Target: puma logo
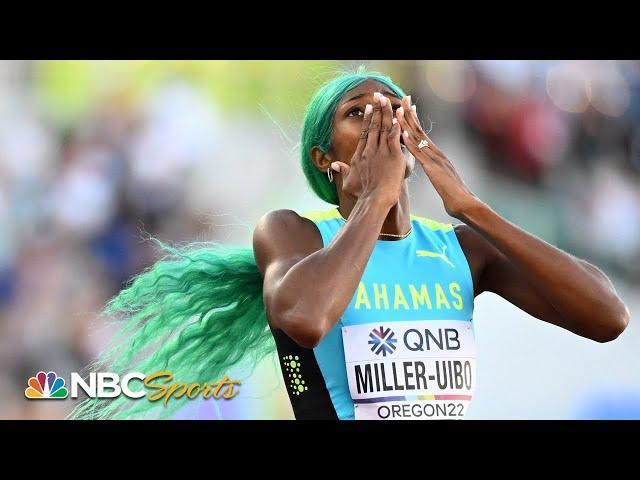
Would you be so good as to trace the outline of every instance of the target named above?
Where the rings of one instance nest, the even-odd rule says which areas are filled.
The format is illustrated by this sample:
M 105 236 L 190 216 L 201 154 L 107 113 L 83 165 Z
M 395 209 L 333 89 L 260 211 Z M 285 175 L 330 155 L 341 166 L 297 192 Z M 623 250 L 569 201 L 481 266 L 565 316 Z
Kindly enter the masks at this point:
M 447 247 L 445 244 L 442 248 L 442 252 L 440 253 L 435 252 L 427 250 L 416 250 L 417 256 L 421 257 L 425 257 L 438 258 L 445 262 L 453 268 L 455 268 L 454 264 L 450 261 L 446 255 L 446 251 Z

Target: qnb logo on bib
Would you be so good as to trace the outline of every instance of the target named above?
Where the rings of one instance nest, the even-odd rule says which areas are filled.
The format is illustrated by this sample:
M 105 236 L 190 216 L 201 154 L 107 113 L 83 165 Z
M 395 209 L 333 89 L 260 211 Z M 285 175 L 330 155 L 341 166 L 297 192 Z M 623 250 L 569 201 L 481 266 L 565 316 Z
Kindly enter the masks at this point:
M 381 353 L 384 357 L 387 353 L 392 354 L 396 348 L 396 344 L 397 340 L 394 336 L 394 332 L 389 328 L 385 329 L 382 325 L 377 329 L 373 329 L 369 335 L 370 339 L 367 343 L 371 345 L 371 351 L 378 355 Z
M 345 357 L 350 394 L 354 402 L 355 419 L 463 419 L 475 389 L 476 349 L 470 321 L 450 320 L 428 320 L 422 321 L 395 322 L 348 326 L 342 328 Z

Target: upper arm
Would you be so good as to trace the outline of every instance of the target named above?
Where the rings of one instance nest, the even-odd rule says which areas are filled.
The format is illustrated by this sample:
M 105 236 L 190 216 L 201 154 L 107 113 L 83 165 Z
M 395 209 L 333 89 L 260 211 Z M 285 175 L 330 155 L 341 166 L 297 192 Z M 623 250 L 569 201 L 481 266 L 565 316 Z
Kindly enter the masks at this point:
M 561 317 L 553 307 L 536 289 L 512 262 L 486 239 L 472 228 L 466 225 L 456 225 L 455 231 L 470 266 L 474 283 L 474 295 L 478 296 L 484 291 L 495 293 L 529 314 L 541 320 L 558 325 Z
M 253 233 L 253 247 L 256 263 L 263 276 L 263 295 L 269 323 L 274 327 L 278 329 L 278 319 L 271 314 L 274 296 L 277 290 L 278 285 L 289 269 L 306 257 L 319 250 L 324 246 L 318 228 L 312 221 L 300 216 L 292 210 L 277 210 L 265 214 L 259 221 Z

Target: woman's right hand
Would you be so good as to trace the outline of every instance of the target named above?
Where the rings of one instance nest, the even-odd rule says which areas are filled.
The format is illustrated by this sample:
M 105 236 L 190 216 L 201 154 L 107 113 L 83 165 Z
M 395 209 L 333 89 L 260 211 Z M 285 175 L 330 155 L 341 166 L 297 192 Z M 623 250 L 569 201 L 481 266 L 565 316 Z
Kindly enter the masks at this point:
M 405 163 L 400 144 L 400 126 L 393 121 L 392 109 L 388 99 L 373 98 L 375 108 L 367 107 L 363 120 L 362 133 L 350 166 L 343 163 L 338 164 L 343 190 L 359 198 L 349 214 L 349 221 L 342 227 L 329 244 L 325 245 L 316 224 L 292 211 L 271 212 L 262 218 L 255 229 L 253 245 L 256 262 L 263 276 L 263 298 L 270 327 L 283 330 L 294 341 L 305 348 L 314 348 L 335 326 L 352 300 L 377 241 L 389 209 L 398 201 L 405 173 Z
M 373 105 L 367 105 L 365 110 L 362 130 L 358 144 L 350 165 L 343 162 L 333 162 L 330 167 L 342 175 L 342 188 L 344 192 L 359 198 L 372 196 L 380 200 L 390 208 L 398 202 L 405 173 L 405 163 L 400 142 L 401 129 L 394 116 L 390 100 L 376 91 Z

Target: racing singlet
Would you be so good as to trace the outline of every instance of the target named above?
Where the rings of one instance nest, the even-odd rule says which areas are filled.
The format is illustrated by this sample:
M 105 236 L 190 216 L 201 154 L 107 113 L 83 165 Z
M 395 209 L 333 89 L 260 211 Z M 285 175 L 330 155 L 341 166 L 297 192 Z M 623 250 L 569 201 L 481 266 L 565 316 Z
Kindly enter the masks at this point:
M 301 348 L 281 330 L 272 330 L 276 343 L 283 377 L 296 419 L 355 419 L 426 420 L 463 418 L 473 396 L 476 380 L 474 329 L 472 320 L 474 293 L 471 272 L 452 225 L 411 215 L 412 232 L 405 238 L 393 241 L 377 241 L 351 302 L 334 328 L 312 349 Z M 336 208 L 302 215 L 314 222 L 320 231 L 324 247 L 328 246 L 338 231 L 346 222 Z

